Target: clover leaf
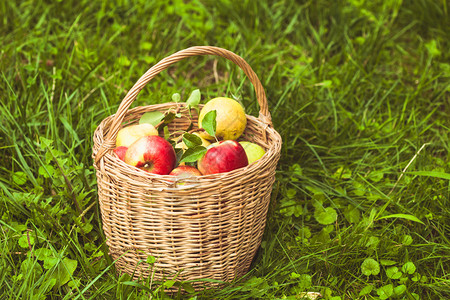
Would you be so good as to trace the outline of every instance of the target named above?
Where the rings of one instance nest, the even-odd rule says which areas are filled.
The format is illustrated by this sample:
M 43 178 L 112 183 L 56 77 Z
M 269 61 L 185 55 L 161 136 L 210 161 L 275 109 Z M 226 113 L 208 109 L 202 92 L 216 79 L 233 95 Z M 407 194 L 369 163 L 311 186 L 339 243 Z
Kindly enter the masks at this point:
M 378 275 L 380 271 L 380 267 L 378 262 L 371 258 L 366 258 L 363 262 L 361 266 L 361 270 L 363 274 L 367 276 L 374 275 L 374 276 Z
M 412 274 L 416 271 L 416 267 L 413 262 L 409 262 L 405 263 L 402 267 L 402 271 L 405 273 Z
M 380 299 L 387 299 L 393 295 L 394 291 L 393 285 L 392 284 L 388 284 L 388 285 L 383 286 L 377 289 L 377 294 L 379 295 Z
M 403 275 L 402 272 L 399 271 L 398 267 L 393 266 L 386 269 L 386 274 L 388 278 L 394 279 L 398 279 Z
M 330 207 L 325 208 L 319 207 L 315 209 L 314 216 L 317 222 L 323 225 L 327 225 L 331 224 L 336 221 L 337 217 L 337 213 L 336 210 Z

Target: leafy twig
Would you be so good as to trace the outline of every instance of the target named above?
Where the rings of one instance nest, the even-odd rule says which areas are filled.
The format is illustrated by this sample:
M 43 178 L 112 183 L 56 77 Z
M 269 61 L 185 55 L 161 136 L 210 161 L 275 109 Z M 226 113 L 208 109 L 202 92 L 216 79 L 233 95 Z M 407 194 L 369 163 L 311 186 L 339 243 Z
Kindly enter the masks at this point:
M 166 118 L 170 112 L 170 108 L 166 113 L 165 111 L 165 117 L 156 125 L 155 126 L 156 129 L 159 129 L 160 126 L 166 123 Z M 182 106 L 178 106 L 174 113 L 175 115 L 181 112 L 181 110 Z

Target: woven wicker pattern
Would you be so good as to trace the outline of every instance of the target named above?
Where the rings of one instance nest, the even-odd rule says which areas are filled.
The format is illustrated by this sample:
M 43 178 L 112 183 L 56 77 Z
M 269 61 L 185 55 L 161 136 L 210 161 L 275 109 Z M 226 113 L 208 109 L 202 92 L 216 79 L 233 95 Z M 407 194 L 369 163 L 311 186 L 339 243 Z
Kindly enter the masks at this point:
M 112 258 L 117 259 L 116 268 L 119 272 L 125 272 L 137 278 L 154 275 L 154 280 L 170 278 L 179 272 L 177 280 L 194 280 L 208 278 L 224 281 L 229 281 L 246 273 L 260 244 L 265 225 L 271 190 L 275 179 L 275 172 L 281 149 L 281 136 L 273 129 L 264 91 L 258 78 L 248 64 L 239 56 L 221 48 L 204 46 L 185 49 L 162 60 L 144 74 L 124 98 L 116 114 L 103 120 L 94 133 L 93 156 L 97 172 L 98 190 L 103 227 Z M 184 105 L 179 103 L 169 103 L 128 109 L 140 90 L 160 72 L 179 60 L 195 55 L 217 55 L 227 58 L 242 68 L 255 88 L 260 108 L 260 117 L 247 116 L 248 124 L 242 138 L 259 144 L 266 149 L 266 153 L 260 160 L 246 167 L 225 173 L 202 176 L 186 180 L 181 185 L 171 176 L 150 174 L 126 164 L 115 156 L 112 151 L 118 130 L 126 124 L 137 122 L 142 114 L 149 111 L 164 111 Z M 187 129 L 190 123 L 188 113 L 184 112 L 183 118 L 177 118 L 169 124 L 170 133 Z M 152 268 L 144 262 L 150 254 L 158 259 Z M 196 112 L 192 110 L 195 122 L 197 118 Z

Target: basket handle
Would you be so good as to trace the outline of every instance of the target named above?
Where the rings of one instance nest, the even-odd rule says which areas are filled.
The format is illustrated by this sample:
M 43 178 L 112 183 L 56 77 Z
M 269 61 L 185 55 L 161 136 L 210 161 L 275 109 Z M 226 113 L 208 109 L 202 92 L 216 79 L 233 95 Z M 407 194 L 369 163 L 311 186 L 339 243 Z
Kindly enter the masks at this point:
M 119 106 L 117 113 L 114 115 L 110 129 L 107 134 L 95 157 L 95 163 L 98 163 L 101 158 L 109 150 L 115 147 L 115 140 L 121 124 L 127 111 L 139 93 L 150 80 L 174 63 L 188 57 L 203 55 L 214 55 L 223 57 L 231 61 L 240 67 L 244 72 L 251 82 L 255 89 L 256 97 L 260 107 L 259 118 L 261 121 L 269 126 L 272 126 L 271 116 L 268 110 L 267 100 L 264 89 L 259 79 L 248 63 L 241 57 L 228 50 L 217 47 L 209 46 L 195 46 L 177 52 L 163 59 L 153 66 L 143 75 L 139 79 L 129 91 Z

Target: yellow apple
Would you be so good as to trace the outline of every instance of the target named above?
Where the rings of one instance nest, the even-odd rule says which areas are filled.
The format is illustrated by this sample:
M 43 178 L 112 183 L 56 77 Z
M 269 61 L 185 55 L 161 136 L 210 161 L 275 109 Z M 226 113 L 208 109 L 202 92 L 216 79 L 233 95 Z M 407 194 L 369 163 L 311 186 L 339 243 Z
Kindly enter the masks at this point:
M 242 141 L 240 142 L 239 142 L 244 149 L 246 153 L 248 159 L 248 163 L 250 164 L 256 161 L 262 157 L 265 153 L 265 151 L 260 145 L 246 141 Z
M 127 126 L 119 130 L 116 140 L 116 147 L 124 146 L 128 147 L 140 138 L 145 136 L 149 136 L 158 135 L 158 131 L 156 129 L 153 125 L 146 123 L 142 123 L 144 124 L 139 124 Z
M 199 115 L 198 123 L 200 128 L 203 128 L 202 123 L 204 116 L 209 112 L 216 109 L 216 136 L 224 140 L 235 140 L 239 138 L 245 130 L 247 123 L 247 121 L 244 109 L 239 102 L 230 98 L 222 97 L 217 97 L 207 102 L 202 109 Z M 202 136 L 209 140 L 214 140 L 214 137 L 209 136 L 206 132 L 201 134 Z

